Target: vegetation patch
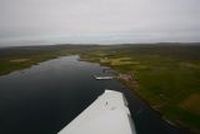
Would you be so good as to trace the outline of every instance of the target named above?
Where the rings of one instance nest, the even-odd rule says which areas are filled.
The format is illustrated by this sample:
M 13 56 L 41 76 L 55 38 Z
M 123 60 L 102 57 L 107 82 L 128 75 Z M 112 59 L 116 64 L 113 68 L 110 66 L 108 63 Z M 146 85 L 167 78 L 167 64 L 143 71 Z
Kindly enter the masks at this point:
M 195 113 L 199 115 L 200 115 L 200 93 L 196 93 L 191 95 L 183 101 L 181 105 L 184 109 L 190 112 Z
M 22 58 L 20 59 L 11 59 L 10 62 L 17 63 L 25 62 L 29 60 L 28 58 Z

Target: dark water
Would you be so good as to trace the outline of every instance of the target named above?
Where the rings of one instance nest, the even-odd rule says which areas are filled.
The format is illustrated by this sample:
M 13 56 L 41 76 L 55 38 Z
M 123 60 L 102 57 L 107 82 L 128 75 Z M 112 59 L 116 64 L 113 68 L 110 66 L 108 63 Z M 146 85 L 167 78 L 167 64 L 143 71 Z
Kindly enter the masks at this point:
M 101 94 L 103 93 L 106 88 L 114 90 L 123 91 L 129 103 L 129 107 L 135 123 L 138 134 L 178 134 L 183 132 L 171 126 L 162 120 L 161 119 L 158 114 L 153 111 L 145 104 L 142 101 L 132 94 L 122 85 L 118 82 L 114 80 L 106 81 L 97 81 L 90 76 L 93 74 L 101 74 L 103 69 L 104 68 L 96 64 L 77 61 L 78 56 L 72 56 L 70 57 L 64 57 L 48 61 L 24 70 L 15 72 L 8 75 L 2 76 L 0 78 L 0 134 L 55 134 L 66 125 L 97 98 Z

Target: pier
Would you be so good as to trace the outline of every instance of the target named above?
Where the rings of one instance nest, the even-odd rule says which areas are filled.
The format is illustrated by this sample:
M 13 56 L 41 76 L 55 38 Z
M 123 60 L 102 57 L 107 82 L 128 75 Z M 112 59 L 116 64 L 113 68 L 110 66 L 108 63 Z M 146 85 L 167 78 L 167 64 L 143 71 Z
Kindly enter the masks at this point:
M 99 76 L 93 75 L 93 77 L 97 80 L 111 80 L 117 77 L 115 76 Z

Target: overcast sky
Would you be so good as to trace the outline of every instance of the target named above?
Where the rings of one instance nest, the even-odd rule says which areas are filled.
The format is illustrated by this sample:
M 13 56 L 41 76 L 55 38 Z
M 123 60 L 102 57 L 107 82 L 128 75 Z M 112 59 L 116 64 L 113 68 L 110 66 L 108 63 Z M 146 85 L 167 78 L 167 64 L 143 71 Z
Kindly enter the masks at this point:
M 169 41 L 171 42 L 176 41 L 181 42 L 200 41 L 200 0 L 0 0 L 0 44 L 4 45 L 9 42 L 11 43 L 16 42 L 24 42 L 25 45 L 27 42 L 38 43 L 82 43 L 117 43 L 153 42 L 162 42 Z

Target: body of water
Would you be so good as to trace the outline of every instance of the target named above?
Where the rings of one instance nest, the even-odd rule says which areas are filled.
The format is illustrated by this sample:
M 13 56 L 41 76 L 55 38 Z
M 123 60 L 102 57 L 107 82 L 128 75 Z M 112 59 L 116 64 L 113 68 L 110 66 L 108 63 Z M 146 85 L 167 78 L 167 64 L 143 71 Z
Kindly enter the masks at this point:
M 124 93 L 128 101 L 133 120 L 134 120 L 136 128 L 138 134 L 181 134 L 184 132 L 170 125 L 161 119 L 160 115 L 155 112 L 137 97 L 116 80 L 101 81 L 97 81 L 91 76 L 94 74 L 103 74 L 103 67 L 97 64 L 79 61 L 77 56 L 68 56 L 47 61 L 23 70 L 14 72 L 0 77 L 0 134 L 55 134 L 71 121 L 94 101 L 97 97 L 103 93 L 105 89 L 110 89 L 120 91 Z

